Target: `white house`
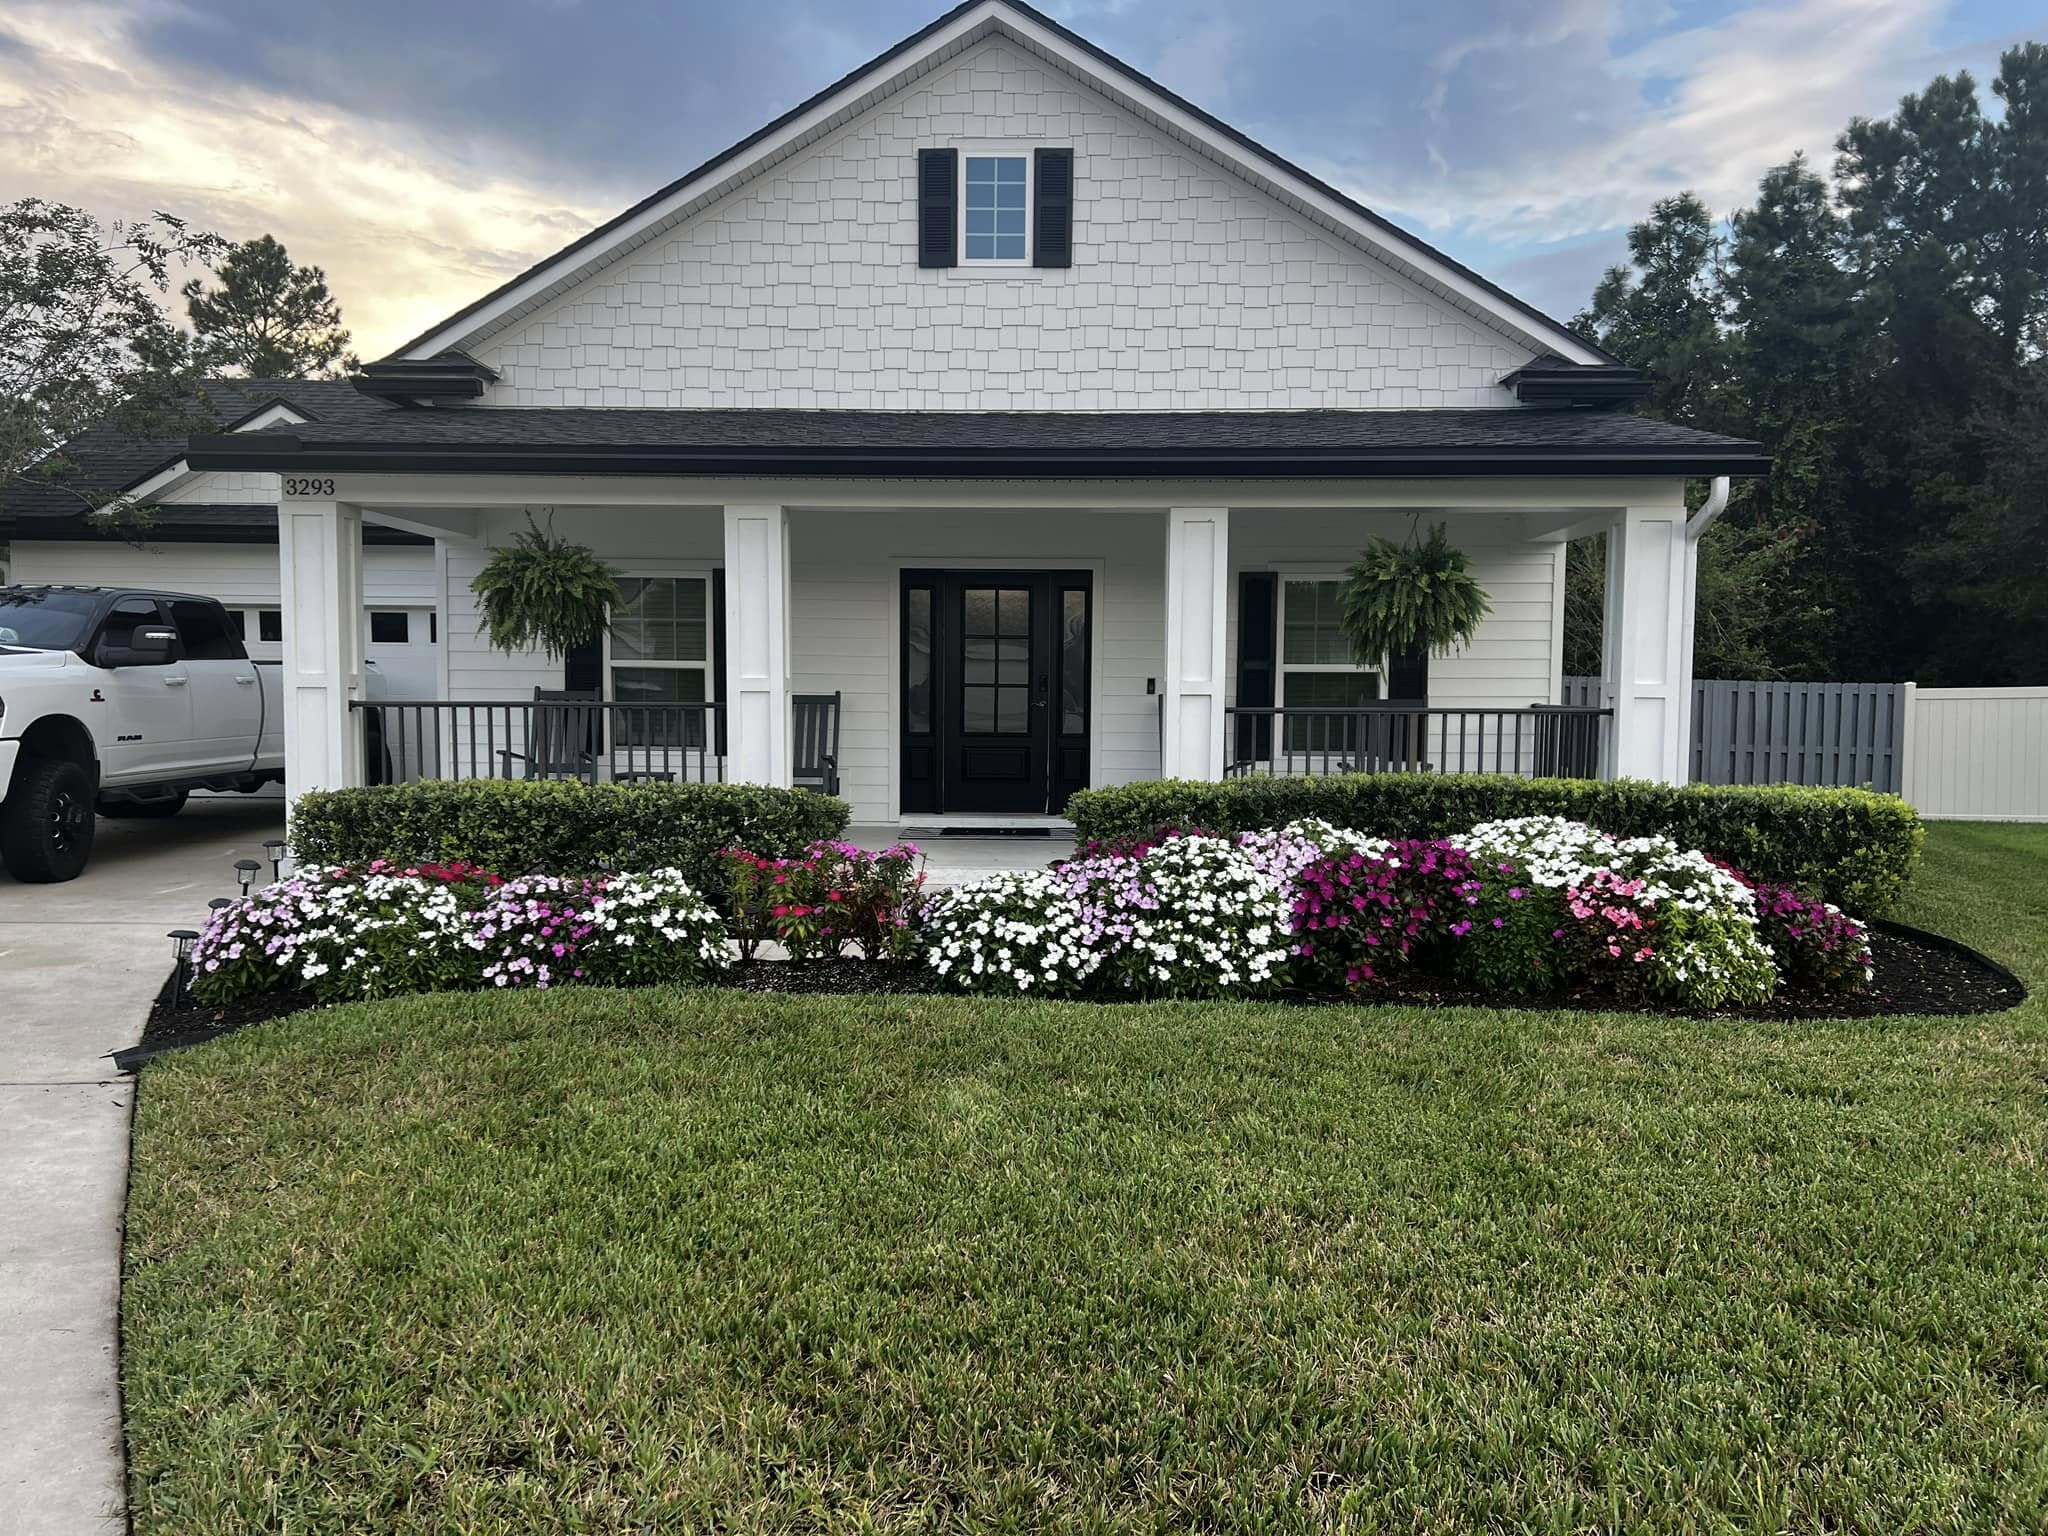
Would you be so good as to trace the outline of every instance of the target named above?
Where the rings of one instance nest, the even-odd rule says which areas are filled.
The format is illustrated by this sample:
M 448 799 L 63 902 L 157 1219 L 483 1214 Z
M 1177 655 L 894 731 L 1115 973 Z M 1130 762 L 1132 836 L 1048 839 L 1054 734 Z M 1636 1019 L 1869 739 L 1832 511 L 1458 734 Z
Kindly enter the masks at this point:
M 821 741 L 860 822 L 1046 816 L 1075 788 L 1152 777 L 1404 765 L 1683 776 L 1692 573 L 1685 482 L 1764 471 L 1757 446 L 1635 418 L 1635 375 L 1562 326 L 1015 0 L 973 0 L 369 368 L 356 408 L 191 440 L 190 472 L 279 476 L 290 778 L 295 791 L 362 777 L 364 527 L 396 529 L 439 541 L 440 685 L 419 707 L 378 706 L 401 773 L 645 775 L 783 783 L 817 774 Z M 1348 661 L 1334 621 L 1335 579 L 1368 535 L 1442 521 L 1472 557 L 1493 605 L 1474 645 L 1432 666 L 1427 714 L 1362 709 L 1387 689 Z M 625 574 L 627 598 L 601 651 L 560 661 L 494 652 L 479 634 L 469 581 L 531 515 L 589 544 Z M 1604 711 L 1558 711 L 1565 540 L 1604 530 L 1611 542 Z
M 227 608 L 254 659 L 274 662 L 282 657 L 282 600 L 277 528 L 278 476 L 269 473 L 195 471 L 185 462 L 186 438 L 152 438 L 110 417 L 61 446 L 63 473 L 10 479 L 0 493 L 0 583 L 153 587 L 217 597 Z M 439 687 L 440 574 L 434 542 L 423 535 L 372 524 L 363 529 L 363 644 L 386 696 L 418 697 Z M 345 380 L 243 380 L 209 381 L 204 402 L 222 430 L 258 430 L 376 406 Z M 107 491 L 124 489 L 148 507 L 143 526 L 115 532 L 97 514 Z

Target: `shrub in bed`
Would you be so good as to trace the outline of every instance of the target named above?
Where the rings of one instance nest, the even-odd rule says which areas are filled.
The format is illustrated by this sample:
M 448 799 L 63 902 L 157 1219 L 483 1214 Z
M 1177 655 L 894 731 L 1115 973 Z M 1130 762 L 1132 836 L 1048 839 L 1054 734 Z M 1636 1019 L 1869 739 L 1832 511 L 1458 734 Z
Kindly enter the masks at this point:
M 1587 977 L 1605 984 L 1620 997 L 1657 997 L 1705 1008 L 1768 1002 L 1777 983 L 1777 969 L 1757 925 L 1753 897 L 1746 883 L 1713 859 L 1663 836 L 1623 838 L 1560 817 L 1538 816 L 1483 823 L 1461 837 L 1486 881 L 1487 891 L 1476 917 L 1473 945 L 1461 955 L 1460 973 L 1479 983 L 1527 991 Z M 1545 924 L 1558 944 L 1548 957 L 1538 952 Z
M 536 876 L 507 881 L 464 865 L 399 867 L 379 865 L 358 871 L 312 867 L 212 913 L 194 948 L 192 992 L 203 1002 L 218 1003 L 261 992 L 303 990 L 324 1001 L 383 998 L 407 993 L 515 986 L 547 987 L 573 981 L 627 985 L 702 980 L 727 962 L 722 920 L 674 869 L 593 878 Z
M 1661 837 L 1620 838 L 1558 817 L 1487 822 L 1449 839 L 1384 842 L 1309 820 L 1228 840 L 1201 834 L 1174 835 L 1072 860 L 1055 869 L 997 876 L 938 896 L 927 913 L 926 960 L 940 976 L 967 990 L 1094 996 L 1247 994 L 1289 981 L 1368 994 L 1407 970 L 1457 977 L 1488 993 L 1528 996 L 1589 987 L 1620 1004 L 1653 999 L 1703 1009 L 1768 1002 L 1784 972 L 1796 986 L 1838 987 L 1842 978 L 1798 957 L 1781 963 L 1748 883 L 1707 856 Z M 1811 910 L 1786 908 L 1804 946 L 1821 955 Z M 1842 943 L 1862 930 L 1843 919 Z
M 1753 890 L 1759 929 L 1788 985 L 1814 991 L 1858 991 L 1867 986 L 1873 977 L 1872 959 L 1866 930 L 1831 904 L 1807 898 L 1785 886 L 1763 885 Z
M 914 954 L 924 875 L 922 854 L 915 844 L 904 843 L 873 853 L 843 841 L 824 839 L 794 858 L 764 856 L 747 849 L 727 848 L 720 856 L 729 929 L 743 959 L 752 959 L 762 941 L 775 940 L 797 961 L 837 958 L 850 946 L 864 961 L 903 960 Z
M 356 871 L 310 867 L 211 913 L 194 947 L 192 992 L 203 1002 L 221 1003 L 261 992 L 301 990 L 327 1001 L 474 987 L 478 963 L 467 940 L 466 916 L 488 897 L 497 877 L 464 865 L 391 867 L 380 864 Z
M 1569 818 L 1623 837 L 1657 835 L 1728 860 L 1755 878 L 1815 895 L 1854 913 L 1880 913 L 1896 902 L 1917 861 L 1924 830 L 1915 810 L 1897 797 L 1860 790 L 1775 786 L 1668 786 L 1635 781 L 1604 782 L 1442 774 L 1370 774 L 1298 779 L 1253 776 L 1216 783 L 1156 781 L 1079 792 L 1066 808 L 1082 840 L 1140 838 L 1163 826 L 1198 826 L 1217 836 L 1277 828 L 1310 817 L 1376 837 L 1449 837 L 1482 822 L 1536 815 Z
M 1055 869 L 998 875 L 938 894 L 926 911 L 923 939 L 929 964 L 942 976 L 968 991 L 1068 996 L 1089 992 L 1111 996 L 1206 996 L 1263 991 L 1285 980 L 1292 942 L 1286 893 L 1237 843 L 1198 834 L 1170 837 L 1133 855 L 1103 854 L 1071 860 Z
M 673 984 L 706 980 L 729 964 L 726 929 L 718 914 L 675 869 L 570 880 L 547 876 L 524 877 L 492 887 L 484 904 L 469 916 L 467 941 L 483 959 L 479 980 L 485 986 L 546 988 L 573 982 L 619 986 Z
M 1296 955 L 1329 981 L 1357 990 L 1387 978 L 1420 954 L 1447 947 L 1471 929 L 1466 911 L 1478 902 L 1482 885 L 1465 850 L 1445 841 L 1402 840 L 1372 853 L 1358 847 L 1334 852 L 1306 866 L 1296 876 L 1290 892 Z
M 379 858 L 401 864 L 462 861 L 511 875 L 541 872 L 580 875 L 616 870 L 676 869 L 701 892 L 722 890 L 719 851 L 740 845 L 765 856 L 796 855 L 811 843 L 841 834 L 850 814 L 844 802 L 806 790 L 741 785 L 599 784 L 544 780 L 436 781 L 307 793 L 294 805 L 291 832 L 294 854 L 303 864 L 362 867 Z

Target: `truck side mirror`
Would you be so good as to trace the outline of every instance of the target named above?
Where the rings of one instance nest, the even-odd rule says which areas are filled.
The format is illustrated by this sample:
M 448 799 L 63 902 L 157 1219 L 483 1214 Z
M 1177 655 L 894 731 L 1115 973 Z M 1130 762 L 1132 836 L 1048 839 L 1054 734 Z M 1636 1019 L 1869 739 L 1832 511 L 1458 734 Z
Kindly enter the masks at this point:
M 126 645 L 103 642 L 98 650 L 98 663 L 106 667 L 167 665 L 173 660 L 178 637 L 174 629 L 158 624 L 139 624 L 133 630 Z

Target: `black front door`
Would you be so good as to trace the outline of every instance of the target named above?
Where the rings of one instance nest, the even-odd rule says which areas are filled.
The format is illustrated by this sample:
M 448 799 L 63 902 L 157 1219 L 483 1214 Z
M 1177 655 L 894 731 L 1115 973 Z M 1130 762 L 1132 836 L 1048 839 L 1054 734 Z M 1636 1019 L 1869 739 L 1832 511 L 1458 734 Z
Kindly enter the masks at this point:
M 1087 783 L 1092 583 L 1087 572 L 906 571 L 903 589 L 903 809 L 907 811 L 1035 814 L 1060 810 L 1071 793 Z

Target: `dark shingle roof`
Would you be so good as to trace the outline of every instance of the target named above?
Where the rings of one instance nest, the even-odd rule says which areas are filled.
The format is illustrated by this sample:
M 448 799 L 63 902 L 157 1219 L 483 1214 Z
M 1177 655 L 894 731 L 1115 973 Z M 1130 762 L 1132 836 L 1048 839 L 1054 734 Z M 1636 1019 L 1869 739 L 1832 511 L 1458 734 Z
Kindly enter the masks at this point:
M 1757 444 L 1614 412 L 1520 408 L 1147 413 L 465 407 L 410 410 L 389 407 L 233 436 L 194 440 L 194 467 L 284 470 L 494 470 L 545 473 L 959 474 L 989 476 L 1232 474 L 1255 476 L 1552 473 L 1753 474 L 1768 468 Z
M 115 416 L 99 422 L 65 444 L 60 453 L 73 467 L 48 480 L 33 473 L 0 482 L 0 532 L 11 518 L 82 516 L 88 500 L 95 506 L 183 458 L 193 432 L 222 432 L 272 402 L 282 401 L 309 418 L 332 420 L 389 408 L 361 396 L 347 379 L 210 379 L 181 429 L 159 436 L 141 436 Z

